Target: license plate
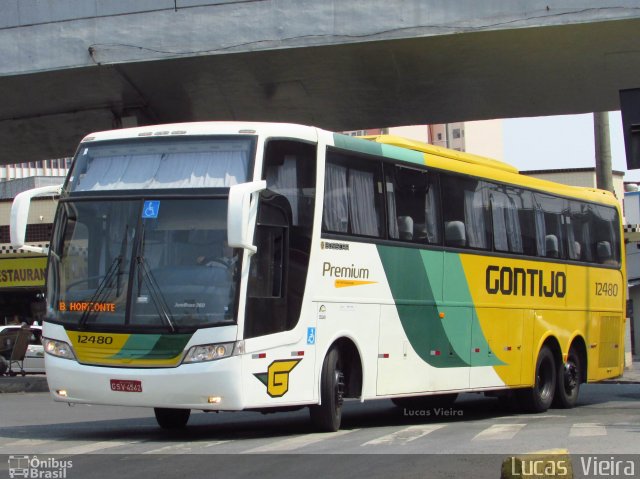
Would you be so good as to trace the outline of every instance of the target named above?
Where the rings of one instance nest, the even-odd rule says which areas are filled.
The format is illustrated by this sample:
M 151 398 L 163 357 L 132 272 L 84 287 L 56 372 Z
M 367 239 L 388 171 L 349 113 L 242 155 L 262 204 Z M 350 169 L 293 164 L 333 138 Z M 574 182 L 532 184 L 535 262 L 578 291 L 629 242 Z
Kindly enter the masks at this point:
M 111 379 L 110 382 L 111 390 L 121 392 L 142 392 L 142 385 L 141 381 L 137 380 L 127 380 Z

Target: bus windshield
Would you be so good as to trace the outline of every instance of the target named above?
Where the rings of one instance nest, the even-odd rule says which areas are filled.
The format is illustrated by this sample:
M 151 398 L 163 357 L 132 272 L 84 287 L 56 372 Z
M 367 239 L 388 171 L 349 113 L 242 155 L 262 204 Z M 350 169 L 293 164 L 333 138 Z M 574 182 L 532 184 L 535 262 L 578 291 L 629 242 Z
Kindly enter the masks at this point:
M 221 136 L 210 136 L 203 138 L 177 137 L 173 138 L 148 138 L 90 143 L 83 144 L 78 151 L 70 173 L 67 187 L 70 192 L 83 192 L 125 190 L 193 188 L 223 188 L 248 181 L 250 162 L 255 144 L 255 138 L 244 136 L 229 137 Z
M 156 329 L 178 331 L 236 322 L 236 291 L 239 251 L 226 245 L 227 198 L 189 198 L 156 200 L 138 199 L 83 200 L 79 199 L 61 201 L 58 221 L 52 243 L 49 267 L 48 319 L 81 328 L 97 328 Z

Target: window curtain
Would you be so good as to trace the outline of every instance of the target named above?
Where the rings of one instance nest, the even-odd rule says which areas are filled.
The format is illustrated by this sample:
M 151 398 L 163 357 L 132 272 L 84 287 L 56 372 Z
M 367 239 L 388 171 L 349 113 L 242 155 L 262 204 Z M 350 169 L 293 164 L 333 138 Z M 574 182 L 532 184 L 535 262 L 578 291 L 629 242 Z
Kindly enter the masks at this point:
M 372 172 L 362 171 L 351 169 L 349 173 L 349 210 L 351 223 L 352 233 L 360 235 L 377 236 L 379 232 L 378 220 L 375 209 L 374 184 L 374 176 Z
M 485 212 L 485 206 L 486 202 L 484 197 L 486 194 L 487 189 L 483 187 L 482 182 L 479 182 L 476 191 L 465 190 L 465 198 L 464 211 L 467 237 L 469 247 L 476 248 L 487 249 L 487 242 Z
M 583 251 L 582 253 L 585 261 L 593 261 L 593 249 L 592 245 L 591 240 L 590 226 L 588 222 L 583 222 L 581 230 L 581 240 L 583 247 Z
M 432 183 L 425 196 L 425 223 L 427 238 L 428 242 L 433 244 L 440 242 L 438 227 L 439 223 L 438 218 L 437 206 L 435 192 L 435 188 Z
M 565 225 L 565 229 L 567 238 L 567 244 L 569 259 L 573 259 L 575 260 L 580 259 L 578 249 L 579 248 L 576 244 L 576 241 L 573 227 L 570 216 L 564 216 Z
M 290 204 L 292 213 L 292 219 L 293 225 L 298 225 L 298 205 L 299 201 L 297 175 L 297 162 L 295 156 L 286 155 L 282 166 L 269 168 L 266 175 L 267 185 L 268 188 L 286 197 Z
M 325 174 L 325 188 L 324 203 L 323 222 L 325 227 L 328 231 L 341 232 L 346 233 L 348 230 L 348 210 L 349 206 L 347 192 L 347 171 L 346 167 L 327 162 Z
M 546 242 L 545 240 L 547 232 L 545 223 L 544 212 L 538 202 L 534 200 L 534 218 L 536 230 L 536 238 L 537 252 L 539 256 L 546 256 Z
M 126 155 L 94 158 L 87 165 L 87 171 L 80 178 L 75 191 L 89 191 L 155 188 L 161 189 L 166 188 L 228 187 L 244 181 L 247 177 L 248 163 L 248 153 L 244 151 L 218 151 L 216 152 L 201 152 L 166 154 Z
M 507 200 L 505 212 L 506 227 L 510 250 L 512 252 L 519 253 L 523 253 L 524 250 L 518 210 L 516 203 L 512 197 L 507 196 Z
M 504 194 L 500 192 L 494 192 L 491 196 L 491 207 L 493 227 L 494 244 L 496 251 L 508 251 L 509 249 L 507 235 L 507 227 L 505 219 L 506 199 Z
M 399 231 L 397 215 L 397 210 L 395 193 L 394 184 L 391 182 L 387 182 L 387 197 L 388 219 L 389 237 L 395 239 L 399 238 Z

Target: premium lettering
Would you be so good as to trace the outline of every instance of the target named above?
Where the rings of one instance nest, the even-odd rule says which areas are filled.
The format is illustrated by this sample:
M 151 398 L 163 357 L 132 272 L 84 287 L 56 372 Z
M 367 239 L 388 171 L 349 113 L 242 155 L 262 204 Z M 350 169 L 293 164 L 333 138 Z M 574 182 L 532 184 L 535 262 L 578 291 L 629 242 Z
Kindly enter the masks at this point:
M 323 262 L 323 271 L 322 275 L 325 276 L 327 275 L 331 277 L 338 278 L 361 279 L 368 279 L 370 274 L 368 268 L 358 268 L 353 264 L 350 266 L 335 266 L 328 262 Z
M 524 268 L 513 268 L 505 266 L 501 267 L 494 265 L 489 265 L 486 270 L 486 291 L 490 294 L 497 294 L 517 296 L 548 297 L 553 297 L 562 298 L 566 295 L 567 283 L 566 273 L 559 271 L 546 271 L 538 269 Z

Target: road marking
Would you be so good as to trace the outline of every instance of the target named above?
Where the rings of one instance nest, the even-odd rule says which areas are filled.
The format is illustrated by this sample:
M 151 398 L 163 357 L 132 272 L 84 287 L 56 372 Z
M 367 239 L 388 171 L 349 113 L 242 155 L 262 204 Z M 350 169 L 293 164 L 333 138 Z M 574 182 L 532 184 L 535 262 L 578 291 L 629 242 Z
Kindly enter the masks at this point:
M 1 447 L 3 448 L 14 447 L 35 446 L 44 444 L 51 441 L 47 439 L 23 439 L 5 444 Z
M 315 433 L 296 436 L 292 437 L 272 443 L 250 449 L 242 452 L 245 454 L 252 453 L 263 453 L 289 451 L 297 449 L 323 441 L 332 439 L 360 430 L 358 429 L 351 430 L 342 430 L 332 433 Z
M 606 436 L 607 432 L 605 426 L 595 423 L 575 423 L 571 428 L 569 434 L 570 437 L 583 437 Z
M 106 449 L 110 449 L 116 447 L 124 446 L 141 442 L 142 441 L 103 441 L 99 442 L 74 446 L 55 450 L 46 452 L 46 454 L 72 455 L 94 453 Z
M 206 442 L 189 442 L 188 444 L 184 444 L 174 443 L 158 448 L 143 452 L 142 454 L 167 454 L 184 453 L 191 450 L 195 447 L 206 448 L 216 446 L 225 443 L 232 442 L 229 440 L 218 440 L 220 441 Z
M 446 426 L 445 424 L 431 424 L 429 425 L 418 425 L 410 426 L 390 434 L 385 435 L 362 444 L 362 446 L 380 445 L 397 444 L 406 444 L 420 438 Z
M 566 415 L 548 414 L 544 415 L 534 414 L 536 415 L 531 414 L 527 415 L 517 415 L 505 416 L 494 418 L 497 420 L 504 420 L 525 419 L 538 419 L 561 418 L 566 418 Z
M 472 440 L 478 440 L 482 441 L 489 440 L 507 440 L 513 438 L 520 430 L 526 426 L 526 424 L 504 424 L 500 425 L 493 425 L 477 434 Z

